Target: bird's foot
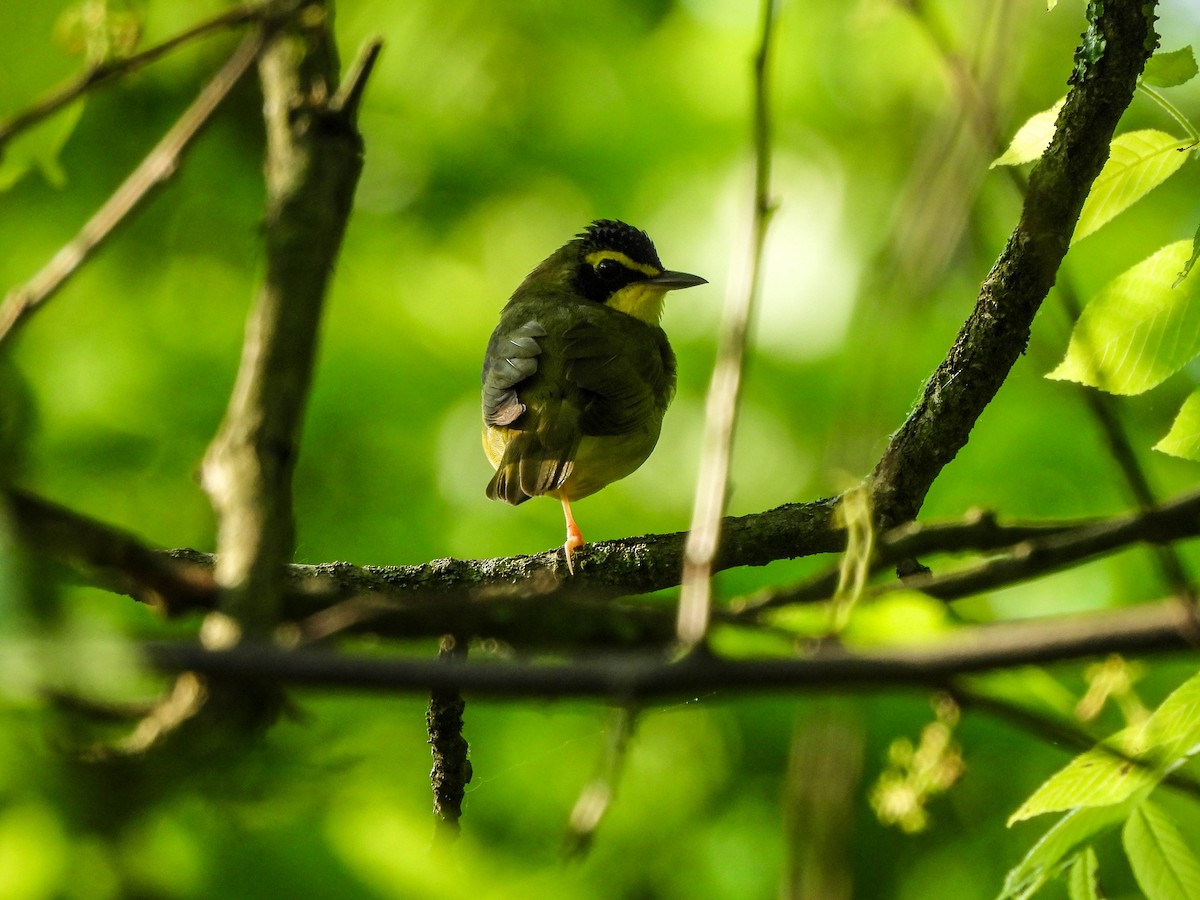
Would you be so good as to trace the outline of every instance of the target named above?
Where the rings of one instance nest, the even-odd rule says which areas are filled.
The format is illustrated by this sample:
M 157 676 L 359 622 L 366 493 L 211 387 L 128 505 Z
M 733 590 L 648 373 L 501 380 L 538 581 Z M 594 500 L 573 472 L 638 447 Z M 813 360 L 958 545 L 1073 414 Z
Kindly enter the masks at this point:
M 583 537 L 578 527 L 572 521 L 567 528 L 567 537 L 563 546 L 569 573 L 574 574 L 572 555 L 573 551 L 584 546 L 585 542 Z

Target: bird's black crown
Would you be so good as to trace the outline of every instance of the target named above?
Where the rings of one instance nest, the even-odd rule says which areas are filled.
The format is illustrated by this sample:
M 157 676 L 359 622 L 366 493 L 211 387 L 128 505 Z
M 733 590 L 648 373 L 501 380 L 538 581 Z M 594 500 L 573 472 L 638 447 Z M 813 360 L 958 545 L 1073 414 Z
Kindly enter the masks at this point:
M 661 271 L 663 267 L 653 243 L 645 232 L 623 222 L 615 220 L 602 219 L 594 221 L 582 232 L 576 236 L 583 241 L 585 254 L 599 250 L 614 250 L 623 253 L 635 262 L 652 266 Z

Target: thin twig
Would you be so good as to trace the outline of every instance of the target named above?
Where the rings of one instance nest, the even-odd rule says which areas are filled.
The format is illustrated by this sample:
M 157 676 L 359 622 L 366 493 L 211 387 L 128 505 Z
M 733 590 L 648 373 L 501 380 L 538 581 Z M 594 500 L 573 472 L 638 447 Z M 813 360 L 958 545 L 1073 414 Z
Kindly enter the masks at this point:
M 1138 88 L 1151 99 L 1184 129 L 1188 137 L 1193 143 L 1200 142 L 1200 134 L 1188 118 L 1172 103 L 1158 91 L 1143 81 L 1139 81 Z
M 901 586 L 867 592 L 874 595 L 898 589 L 917 590 L 947 601 L 1026 581 L 1140 543 L 1169 547 L 1171 541 L 1200 535 L 1200 493 L 1190 493 L 1153 508 L 1090 521 L 1034 525 L 1026 524 L 1002 525 L 989 516 L 969 518 L 961 523 L 934 523 L 930 526 L 911 523 L 884 534 L 871 572 L 880 572 L 899 559 L 945 551 L 1005 552 L 1006 554 L 968 568 L 939 574 L 917 574 L 905 579 Z M 766 608 L 828 600 L 833 594 L 839 572 L 834 568 L 797 585 L 764 591 L 744 603 L 738 614 L 752 615 Z M 1173 592 L 1182 597 L 1190 596 L 1190 589 Z
M 773 209 L 769 194 L 771 153 L 768 72 L 777 0 L 763 0 L 760 39 L 754 62 L 754 194 L 749 246 L 739 273 L 731 279 L 720 332 L 720 344 L 707 402 L 704 440 L 691 527 L 685 547 L 677 629 L 680 642 L 686 647 L 698 646 L 707 633 L 712 597 L 711 580 L 721 535 L 721 522 L 727 503 L 729 472 L 749 328 L 760 280 L 766 231 Z
M 1154 770 L 1156 761 L 1123 752 L 1120 748 L 1083 729 L 1050 717 L 1024 706 L 976 691 L 956 682 L 946 688 L 959 705 L 968 711 L 974 709 L 998 719 L 1002 719 L 1051 744 L 1062 744 L 1081 751 L 1097 749 L 1134 766 Z M 1193 798 L 1200 798 L 1200 781 L 1178 771 L 1165 774 L 1163 783 Z
M 434 846 L 452 843 L 459 837 L 463 801 L 467 784 L 471 781 L 473 770 L 468 757 L 469 745 L 463 734 L 465 703 L 459 691 L 452 689 L 434 689 L 431 693 L 426 718 L 428 735 L 433 761 L 430 777 L 434 800 L 433 810 L 435 819 Z M 464 662 L 468 654 L 467 646 L 452 635 L 442 637 L 438 654 L 438 660 Z
M 383 46 L 383 39 L 377 36 L 370 39 L 363 45 L 330 103 L 330 110 L 352 121 L 357 118 L 358 111 L 365 89 Z
M 48 117 L 91 90 L 152 63 L 184 44 L 226 28 L 234 27 L 248 22 L 265 20 L 273 15 L 272 8 L 280 4 L 254 3 L 233 8 L 195 25 L 158 44 L 126 57 L 103 62 L 48 93 L 30 106 L 0 123 L 0 155 L 5 144 L 16 135 Z
M 597 773 L 584 788 L 573 807 L 569 818 L 566 839 L 566 852 L 568 856 L 582 856 L 589 850 L 599 827 L 615 799 L 617 787 L 627 759 L 628 748 L 639 718 L 639 710 L 632 705 L 621 705 L 611 712 L 607 743 L 603 750 Z
M 47 301 L 102 242 L 106 240 L 151 191 L 171 177 L 177 170 L 182 154 L 251 65 L 262 46 L 263 36 L 260 28 L 245 37 L 222 67 L 205 86 L 192 104 L 122 184 L 84 225 L 76 237 L 67 244 L 27 283 L 10 291 L 0 307 L 0 345 L 4 342 L 29 312 Z
M 193 643 L 146 643 L 140 650 L 150 664 L 166 671 L 193 671 L 239 682 L 246 679 L 328 689 L 398 692 L 454 690 L 498 697 L 609 697 L 625 703 L 652 698 L 679 696 L 702 690 L 749 691 L 868 687 L 878 689 L 904 686 L 939 687 L 955 676 L 1027 665 L 1041 665 L 1115 653 L 1142 654 L 1195 650 L 1200 633 L 1189 605 L 1174 599 L 1127 609 L 961 628 L 935 644 L 853 653 L 832 645 L 804 658 L 726 659 L 700 650 L 672 663 L 656 651 L 596 656 L 564 663 L 459 663 L 397 657 L 353 656 L 312 649 L 289 651 L 272 644 L 244 642 L 227 650 L 210 650 Z

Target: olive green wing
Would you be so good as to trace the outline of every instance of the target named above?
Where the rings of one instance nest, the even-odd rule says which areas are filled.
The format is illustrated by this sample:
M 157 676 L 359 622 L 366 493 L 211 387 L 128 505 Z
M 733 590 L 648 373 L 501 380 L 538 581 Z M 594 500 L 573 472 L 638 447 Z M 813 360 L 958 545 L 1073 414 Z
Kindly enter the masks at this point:
M 538 339 L 546 337 L 546 329 L 535 319 L 531 319 L 518 327 L 506 330 L 502 324 L 492 335 L 486 352 L 482 373 L 482 405 L 485 424 L 492 426 L 510 426 L 525 412 L 526 406 L 521 400 L 518 388 L 536 374 L 542 349 Z
M 619 328 L 586 321 L 573 324 L 565 336 L 563 351 L 567 380 L 577 393 L 581 412 L 580 425 L 583 434 L 597 436 L 628 434 L 646 427 L 648 423 L 660 421 L 674 391 L 675 363 L 674 356 L 660 330 L 634 321 Z
M 555 380 L 561 382 L 561 366 L 552 356 L 548 361 L 542 357 L 547 331 L 535 318 L 516 328 L 506 330 L 503 325 L 493 333 L 485 359 L 482 376 L 482 405 L 485 425 L 497 431 L 505 449 L 486 491 L 489 499 L 502 499 L 515 505 L 535 496 L 557 489 L 570 476 L 580 437 L 577 408 L 563 397 L 561 385 L 555 390 Z

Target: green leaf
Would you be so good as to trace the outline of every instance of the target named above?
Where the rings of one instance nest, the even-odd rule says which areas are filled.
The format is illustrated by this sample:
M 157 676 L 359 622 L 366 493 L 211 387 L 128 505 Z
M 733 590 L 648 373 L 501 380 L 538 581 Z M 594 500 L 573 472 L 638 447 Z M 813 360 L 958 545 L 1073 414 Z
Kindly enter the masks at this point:
M 1150 716 L 1140 730 L 1137 741 L 1128 748 L 1131 752 L 1142 754 L 1152 751 L 1160 765 L 1170 768 L 1200 752 L 1200 672 L 1187 680 L 1169 695 Z
M 1144 83 L 1159 87 L 1170 87 L 1182 85 L 1196 76 L 1198 69 L 1190 44 L 1175 51 L 1155 53 L 1146 63 L 1142 77 Z
M 1188 158 L 1183 151 L 1193 144 L 1189 141 L 1182 141 L 1164 132 L 1148 129 L 1121 134 L 1112 141 L 1109 158 L 1093 185 L 1082 209 L 1072 241 L 1077 242 L 1091 234 L 1143 197 L 1177 171 Z
M 1082 843 L 1097 834 L 1122 822 L 1138 802 L 1131 800 L 1120 805 L 1100 808 L 1078 808 L 1061 817 L 1030 850 L 1018 865 L 1008 872 L 999 900 L 1025 900 L 1062 871 L 1064 858 L 1068 856 Z
M 1118 394 L 1139 394 L 1159 384 L 1200 353 L 1200 305 L 1197 301 L 1197 280 L 1190 276 L 1176 288 L 1172 285 L 1191 252 L 1191 241 L 1181 241 L 1170 244 L 1117 277 L 1088 303 L 1073 330 L 1064 360 L 1046 377 L 1074 381 Z
M 1101 900 L 1098 885 L 1098 863 L 1094 850 L 1089 846 L 1074 858 L 1068 874 L 1068 891 L 1070 900 Z
M 1126 822 L 1122 835 L 1125 850 L 1138 883 L 1149 900 L 1200 900 L 1200 861 L 1168 814 L 1159 807 L 1147 802 L 1135 809 Z
M 1174 421 L 1167 435 L 1154 445 L 1155 450 L 1174 456 L 1200 462 L 1200 390 L 1196 390 L 1185 400 Z
M 1191 255 L 1184 267 L 1179 274 L 1172 286 L 1177 288 L 1190 273 L 1200 255 L 1200 226 L 1198 226 L 1196 234 L 1193 238 Z
M 1121 803 L 1137 793 L 1150 791 L 1162 777 L 1153 766 L 1139 765 L 1101 745 L 1078 756 L 1042 784 L 1010 817 L 1009 824 L 1050 812 L 1066 811 L 1081 807 L 1104 807 Z M 1115 749 L 1130 741 L 1132 729 L 1125 729 L 1104 743 Z
M 989 168 L 1005 165 L 1019 165 L 1036 160 L 1042 155 L 1052 139 L 1058 114 L 1066 97 L 1059 100 L 1051 107 L 1030 117 L 1017 131 L 1005 152 L 991 163 Z
M 1078 756 L 1036 790 L 1009 819 L 1009 824 L 1043 813 L 1068 810 L 1080 807 L 1100 807 L 1118 804 L 1137 796 L 1145 796 L 1177 764 L 1200 751 L 1200 673 L 1189 679 L 1167 697 L 1143 724 L 1123 729 L 1098 746 Z M 1107 750 L 1106 745 L 1143 763 L 1139 764 Z

